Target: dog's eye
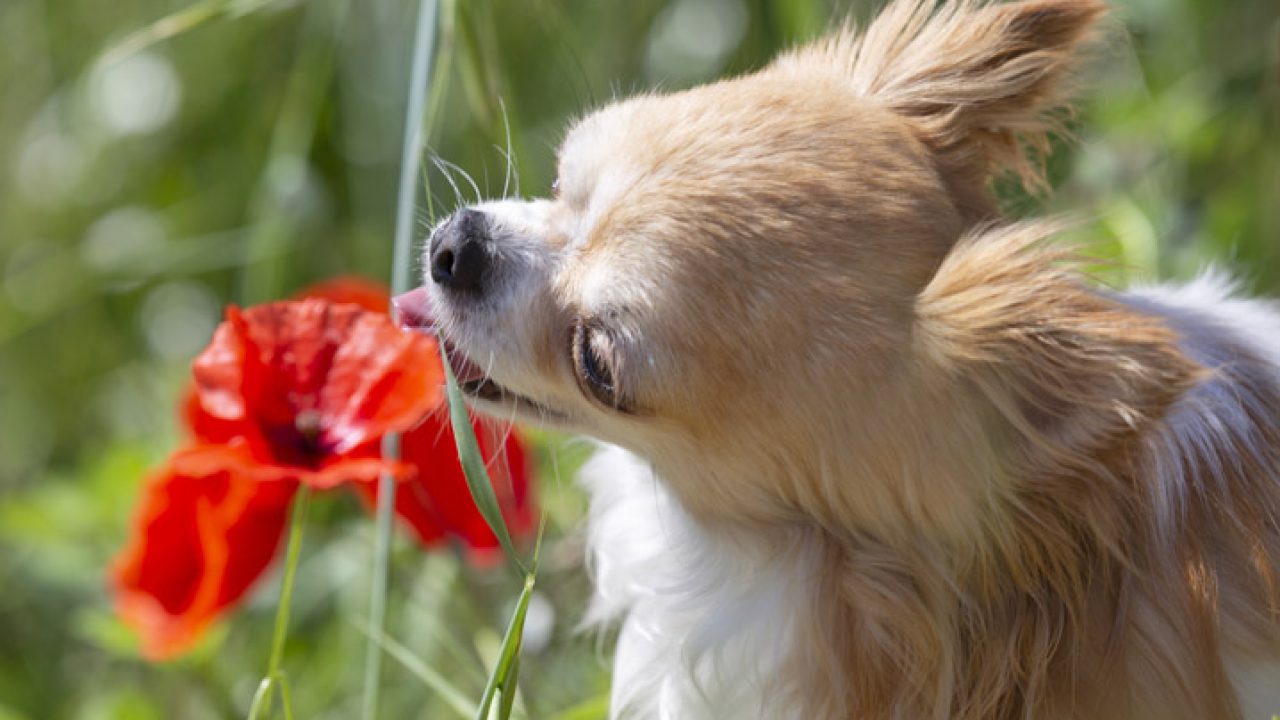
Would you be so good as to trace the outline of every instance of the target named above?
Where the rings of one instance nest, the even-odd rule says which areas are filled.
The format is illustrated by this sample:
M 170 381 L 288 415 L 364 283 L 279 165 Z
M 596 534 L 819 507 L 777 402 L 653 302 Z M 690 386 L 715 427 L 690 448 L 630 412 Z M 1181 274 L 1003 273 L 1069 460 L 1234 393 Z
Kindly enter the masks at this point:
M 614 361 L 612 344 L 608 333 L 586 321 L 579 321 L 574 328 L 572 346 L 572 356 L 576 378 L 582 390 L 604 404 L 617 409 L 621 409 L 620 397 L 616 384 L 613 367 Z

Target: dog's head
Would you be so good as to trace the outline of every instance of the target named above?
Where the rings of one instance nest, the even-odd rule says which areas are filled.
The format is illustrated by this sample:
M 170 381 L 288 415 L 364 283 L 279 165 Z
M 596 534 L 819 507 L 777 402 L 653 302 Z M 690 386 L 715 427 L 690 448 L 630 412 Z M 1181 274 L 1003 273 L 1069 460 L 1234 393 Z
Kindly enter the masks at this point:
M 861 34 L 849 30 L 780 58 L 761 72 L 682 92 L 644 95 L 610 105 L 578 122 L 562 144 L 554 198 L 534 201 L 502 200 L 460 210 L 435 228 L 425 253 L 426 287 L 399 301 L 409 324 L 435 324 L 475 405 L 488 413 L 582 431 L 657 458 L 753 459 L 818 426 L 847 425 L 858 406 L 892 383 L 911 356 L 915 300 L 959 235 L 993 213 L 983 189 L 991 173 L 1011 169 L 1034 179 L 1022 145 L 1041 143 L 1063 98 L 1063 78 L 1073 63 L 1073 52 L 1102 8 L 1092 0 L 1041 0 L 994 7 L 965 1 L 932 13 L 932 1 L 898 0 Z

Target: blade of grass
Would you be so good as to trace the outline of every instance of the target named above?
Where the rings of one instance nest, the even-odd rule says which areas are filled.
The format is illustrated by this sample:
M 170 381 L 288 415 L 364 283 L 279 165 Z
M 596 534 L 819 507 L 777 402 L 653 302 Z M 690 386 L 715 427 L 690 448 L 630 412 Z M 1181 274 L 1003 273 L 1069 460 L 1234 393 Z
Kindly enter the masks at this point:
M 416 184 L 421 154 L 422 129 L 430 66 L 434 51 L 436 21 L 439 8 L 436 0 L 420 0 L 406 107 L 393 248 L 392 289 L 395 294 L 408 290 L 411 264 L 410 258 Z M 395 479 L 389 474 L 383 474 L 379 479 L 375 528 L 374 572 L 371 584 L 370 625 L 379 636 L 384 633 L 390 558 L 390 548 L 396 490 Z M 377 716 L 382 650 L 372 639 L 366 645 L 364 684 L 360 717 L 364 720 L 375 720 Z M 383 457 L 399 458 L 399 436 L 393 433 L 385 436 L 382 447 Z
M 410 289 L 410 260 L 415 204 L 414 199 L 422 149 L 422 133 L 429 87 L 430 70 L 433 60 L 439 4 L 436 0 L 420 0 L 418 23 L 415 38 L 403 140 L 395 225 L 392 288 L 393 293 L 401 293 Z
M 531 568 L 525 574 L 523 589 L 518 599 L 504 636 L 498 661 L 488 682 L 477 713 L 477 720 L 487 720 L 495 693 L 502 693 L 497 720 L 508 720 L 513 707 L 516 693 L 524 626 L 530 601 L 535 584 L 546 526 L 546 514 L 542 513 L 531 561 Z
M 476 714 L 476 720 L 488 720 L 491 705 L 499 689 L 513 693 L 515 689 L 511 682 L 513 665 L 517 662 L 517 656 L 520 650 L 524 624 L 530 600 L 535 583 L 535 574 L 526 574 L 524 587 L 519 597 L 503 638 L 500 657 L 486 687 Z
M 462 394 L 442 343 L 440 349 L 446 376 L 446 391 L 452 428 L 465 478 L 472 497 L 479 511 L 497 538 L 509 561 L 524 574 L 528 574 L 528 570 L 518 556 L 502 515 Z
M 520 655 L 518 649 L 512 660 L 509 671 L 500 689 L 498 716 L 499 720 L 509 720 L 518 690 L 518 678 L 520 666 Z
M 439 125 L 439 119 L 444 107 L 443 99 L 448 90 L 453 54 L 456 38 L 457 0 L 441 0 L 437 57 L 431 81 L 430 94 L 427 103 L 427 117 L 423 131 L 425 144 L 430 144 L 432 135 Z M 434 222 L 434 208 L 429 208 L 429 217 Z M 429 179 L 424 177 L 424 186 L 429 187 Z
M 477 28 L 477 4 L 473 2 L 461 3 L 457 17 L 458 43 L 458 50 L 462 60 L 459 65 L 459 73 L 464 94 L 473 117 L 477 118 L 479 125 L 487 130 L 494 125 L 496 107 L 494 105 L 490 91 L 494 89 L 489 82 Z
M 445 704 L 462 718 L 471 718 L 476 709 L 461 690 L 448 681 L 444 676 L 433 669 L 406 647 L 384 633 L 377 633 L 361 625 L 360 630 L 370 640 L 376 643 L 389 655 L 441 697 Z
M 248 714 L 249 720 L 257 720 L 262 712 L 270 713 L 274 687 L 279 686 L 286 720 L 292 720 L 292 709 L 288 686 L 281 668 L 288 627 L 291 598 L 299 560 L 306 514 L 310 497 L 310 489 L 303 486 L 298 491 L 293 501 L 288 536 L 284 574 L 274 623 L 272 644 L 267 671 L 256 692 Z
M 250 720 L 256 720 L 263 712 L 267 713 L 262 717 L 269 717 L 272 699 L 272 693 L 275 687 L 279 687 L 281 698 L 281 704 L 285 720 L 293 720 L 292 704 L 291 695 L 286 677 L 282 674 L 263 677 L 253 698 L 248 716 Z
M 224 17 L 239 17 L 279 4 L 291 4 L 296 0 L 201 0 L 165 16 L 129 34 L 103 54 L 100 60 L 103 65 L 113 63 L 156 44 L 193 30 L 212 20 Z

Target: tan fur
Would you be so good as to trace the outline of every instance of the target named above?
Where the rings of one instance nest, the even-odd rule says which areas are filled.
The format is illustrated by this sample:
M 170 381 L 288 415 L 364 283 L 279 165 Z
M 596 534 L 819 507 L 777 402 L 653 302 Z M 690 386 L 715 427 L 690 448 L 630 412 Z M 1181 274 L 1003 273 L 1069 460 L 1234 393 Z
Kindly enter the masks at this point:
M 924 139 L 942 154 L 948 164 L 979 181 L 990 170 L 1010 169 L 1036 188 L 1046 187 L 1038 159 L 1048 153 L 1048 133 L 1061 130 L 1061 112 L 1066 112 L 1067 82 L 1081 55 L 1071 51 L 1088 38 L 1105 6 L 1093 0 L 1070 3 L 1048 0 L 993 7 L 973 0 L 958 0 L 935 9 L 933 2 L 892 2 L 862 34 L 851 28 L 777 62 L 780 69 L 811 74 L 815 66 L 845 72 L 853 88 L 863 96 L 876 99 L 915 122 Z
M 546 409 L 555 423 L 615 442 L 644 457 L 703 529 L 729 537 L 803 536 L 822 562 L 783 677 L 801 718 L 1014 720 L 1182 720 L 1239 717 L 1223 656 L 1273 658 L 1279 653 L 1280 429 L 1260 408 L 1280 407 L 1280 390 L 1256 379 L 1265 363 L 1239 347 L 1235 366 L 1203 367 L 1185 354 L 1169 324 L 1085 283 L 1077 261 L 1051 241 L 1054 225 L 999 223 L 984 187 L 992 174 L 1011 170 L 1033 187 L 1044 184 L 1038 160 L 1065 107 L 1070 73 L 1104 9 L 1096 0 L 1039 0 L 1003 5 L 896 0 L 861 34 L 849 28 L 747 76 L 680 93 L 631 98 L 588 117 L 570 133 L 561 152 L 560 197 L 514 233 L 538 239 L 552 269 L 513 307 L 490 312 L 524 334 L 485 334 L 461 312 L 444 317 L 444 329 L 471 357 L 491 357 L 494 381 Z M 583 396 L 565 345 L 569 325 L 581 318 L 606 329 L 626 412 Z M 1198 396 L 1235 397 L 1252 430 L 1220 432 L 1211 447 L 1187 441 L 1177 428 L 1199 417 Z

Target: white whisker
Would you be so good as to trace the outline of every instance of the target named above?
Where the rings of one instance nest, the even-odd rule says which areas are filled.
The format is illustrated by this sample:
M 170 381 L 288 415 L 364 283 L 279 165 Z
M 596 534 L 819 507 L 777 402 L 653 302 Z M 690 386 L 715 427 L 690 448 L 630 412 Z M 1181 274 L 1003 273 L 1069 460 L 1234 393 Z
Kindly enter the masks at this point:
M 504 177 L 503 194 L 504 199 L 509 198 L 508 189 L 510 181 L 514 179 L 515 198 L 521 197 L 519 173 L 515 161 L 510 122 L 504 100 L 500 96 L 498 100 L 503 119 L 506 148 L 503 154 L 506 160 L 506 173 Z
M 480 190 L 478 185 L 472 176 L 465 170 L 459 166 L 447 160 L 436 157 L 434 160 L 445 165 L 461 174 L 464 179 L 468 182 L 474 192 L 475 200 L 478 203 L 483 201 L 483 195 Z
M 454 192 L 456 206 L 460 208 L 466 205 L 466 204 L 459 187 L 453 177 L 449 168 L 454 166 L 433 153 L 431 156 L 431 161 L 440 171 L 444 176 L 447 182 Z

